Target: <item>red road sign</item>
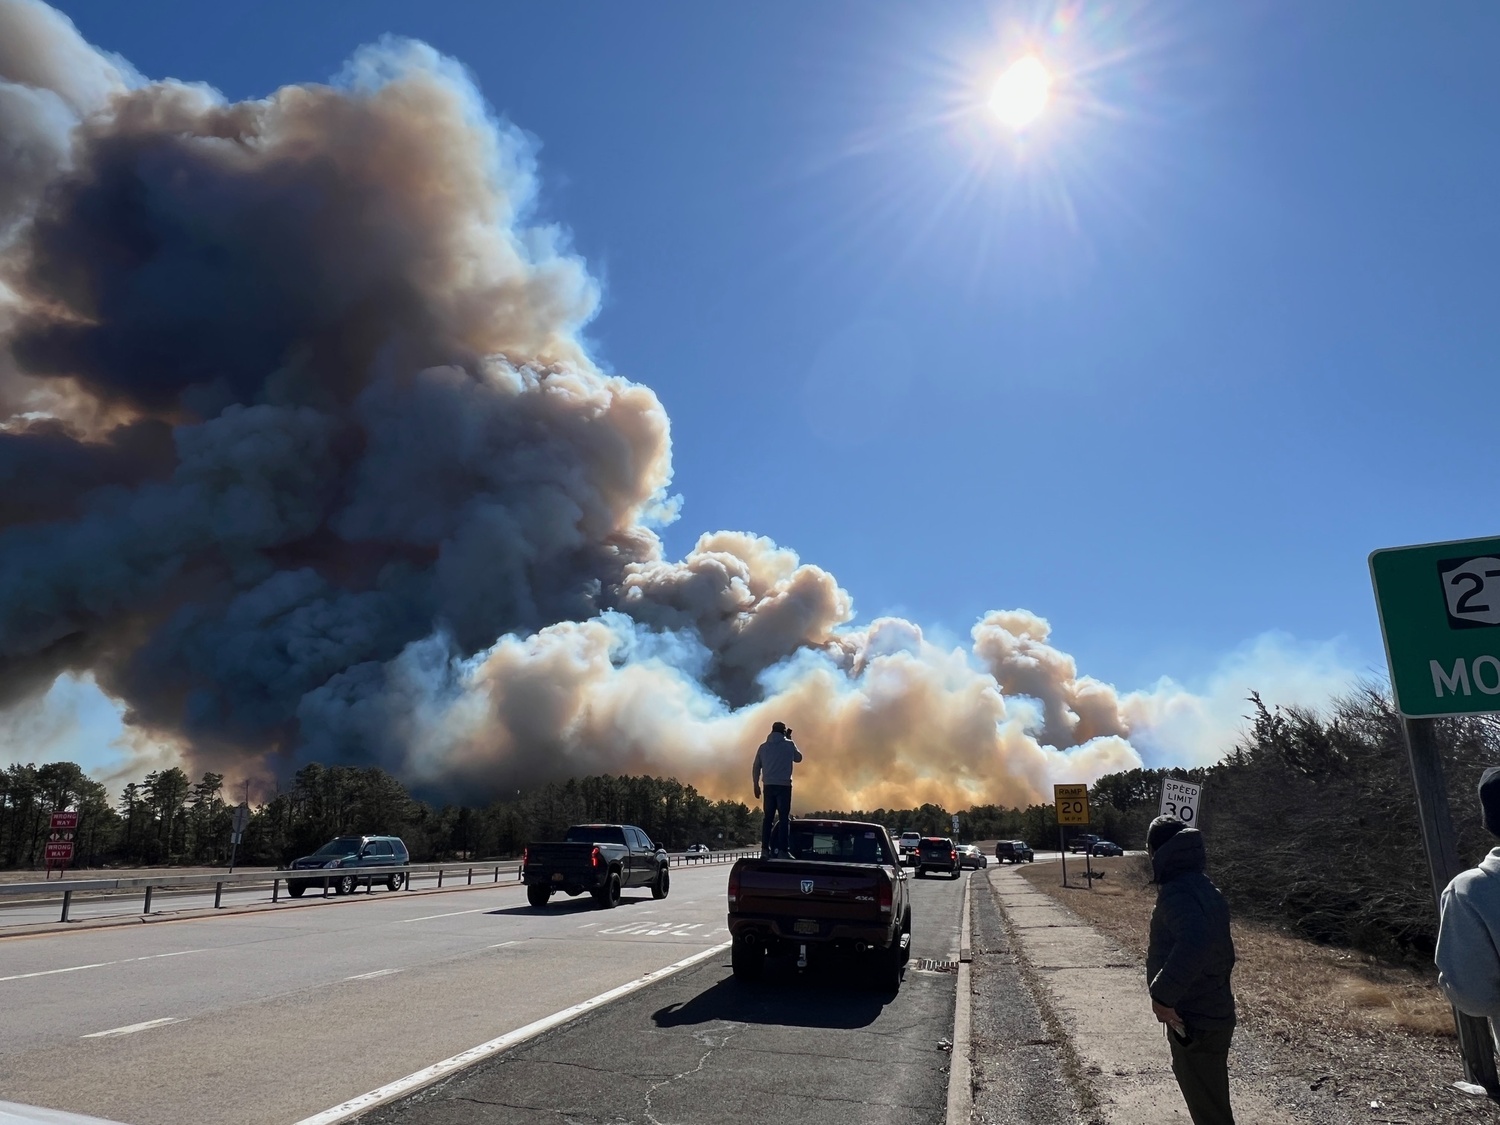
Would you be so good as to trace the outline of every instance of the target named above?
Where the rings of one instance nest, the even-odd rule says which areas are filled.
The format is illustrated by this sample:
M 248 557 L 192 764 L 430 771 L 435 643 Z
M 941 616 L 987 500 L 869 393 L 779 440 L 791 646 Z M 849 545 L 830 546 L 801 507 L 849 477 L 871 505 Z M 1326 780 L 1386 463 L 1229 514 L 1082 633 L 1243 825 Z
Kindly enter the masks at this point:
M 50 829 L 55 830 L 75 830 L 78 825 L 79 815 L 77 811 L 52 812 L 50 820 Z
M 44 846 L 44 859 L 49 863 L 59 861 L 69 861 L 73 858 L 74 846 L 72 842 L 47 842 Z

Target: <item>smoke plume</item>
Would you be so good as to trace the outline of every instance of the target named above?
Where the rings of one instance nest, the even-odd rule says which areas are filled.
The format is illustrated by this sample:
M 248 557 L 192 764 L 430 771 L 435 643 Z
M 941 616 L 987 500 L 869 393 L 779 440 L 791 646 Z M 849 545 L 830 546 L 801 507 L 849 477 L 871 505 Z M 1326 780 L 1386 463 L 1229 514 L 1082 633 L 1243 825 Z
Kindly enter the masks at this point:
M 231 103 L 204 86 L 146 79 L 86 44 L 65 18 L 33 0 L 0 0 L 0 418 L 0 707 L 34 698 L 64 672 L 87 673 L 125 706 L 131 728 L 180 747 L 196 766 L 265 776 L 310 759 L 381 765 L 431 792 L 478 797 L 544 779 L 602 770 L 673 774 L 715 795 L 744 795 L 751 753 L 773 718 L 789 722 L 806 752 L 798 803 L 832 808 L 1040 801 L 1052 784 L 1139 764 L 1117 694 L 1048 643 L 1048 623 L 1022 610 L 990 614 L 974 628 L 972 648 L 942 649 L 902 619 L 855 625 L 851 599 L 830 574 L 763 538 L 728 530 L 704 535 L 682 561 L 665 559 L 656 529 L 675 517 L 668 418 L 650 388 L 600 370 L 579 337 L 598 305 L 598 288 L 561 233 L 533 216 L 535 164 L 523 135 L 494 118 L 461 68 L 417 42 L 388 41 L 359 52 L 334 84 L 286 87 L 261 100 Z

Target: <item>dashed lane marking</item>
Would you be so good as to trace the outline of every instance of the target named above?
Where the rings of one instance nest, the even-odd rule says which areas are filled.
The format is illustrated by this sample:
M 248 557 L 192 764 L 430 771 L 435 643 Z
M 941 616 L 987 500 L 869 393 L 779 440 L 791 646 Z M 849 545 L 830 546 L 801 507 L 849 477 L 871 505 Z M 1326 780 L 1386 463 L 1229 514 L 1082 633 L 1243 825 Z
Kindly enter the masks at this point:
M 174 1017 L 165 1017 L 157 1019 L 84 1035 L 80 1038 L 97 1038 L 121 1036 L 157 1027 L 183 1022 L 182 1018 Z
M 73 972 L 102 967 L 181 956 L 206 951 L 201 949 L 194 949 L 169 953 L 129 958 L 106 962 L 88 964 L 50 970 L 38 971 L 0 977 L 0 982 L 32 978 Z
M 391 924 L 405 924 L 484 912 L 493 908 L 487 907 L 445 913 L 422 917 L 398 920 Z
M 369 980 L 395 974 L 403 971 L 398 968 L 388 968 L 363 974 L 356 975 L 344 978 L 347 981 L 352 981 Z

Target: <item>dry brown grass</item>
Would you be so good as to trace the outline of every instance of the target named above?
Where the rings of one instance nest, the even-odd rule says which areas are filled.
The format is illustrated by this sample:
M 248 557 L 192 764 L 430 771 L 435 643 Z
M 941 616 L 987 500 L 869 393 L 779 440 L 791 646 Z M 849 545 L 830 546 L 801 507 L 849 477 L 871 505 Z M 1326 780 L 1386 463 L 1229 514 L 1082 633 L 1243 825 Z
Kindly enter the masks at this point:
M 1438 989 L 1434 970 L 1390 964 L 1359 952 L 1311 943 L 1263 923 L 1235 921 L 1232 926 L 1237 955 L 1234 983 L 1242 1023 L 1268 1053 L 1276 1070 L 1304 1080 L 1336 1121 L 1344 1106 L 1369 1121 L 1372 1101 L 1388 1112 L 1372 1119 L 1419 1122 L 1493 1122 L 1500 1118 L 1493 1104 L 1457 1095 L 1450 1083 L 1463 1076 L 1451 1011 Z M 1149 868 L 1142 856 L 1093 860 L 1106 875 L 1089 891 L 1081 877 L 1083 864 L 1068 863 L 1069 887 L 1062 888 L 1057 864 L 1027 865 L 1021 875 L 1129 950 L 1144 958 L 1156 889 L 1149 885 Z

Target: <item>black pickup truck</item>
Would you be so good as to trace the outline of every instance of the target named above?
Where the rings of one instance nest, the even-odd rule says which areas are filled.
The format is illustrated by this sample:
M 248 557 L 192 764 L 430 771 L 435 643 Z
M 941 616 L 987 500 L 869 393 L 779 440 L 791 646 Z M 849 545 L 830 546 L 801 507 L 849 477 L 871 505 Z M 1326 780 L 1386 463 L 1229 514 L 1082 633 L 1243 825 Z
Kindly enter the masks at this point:
M 563 841 L 530 844 L 523 853 L 522 870 L 529 903 L 535 908 L 545 907 L 556 890 L 574 897 L 589 890 L 600 907 L 611 908 L 619 904 L 622 888 L 649 887 L 655 899 L 667 898 L 670 885 L 668 854 L 633 825 L 577 825 L 568 829 Z

